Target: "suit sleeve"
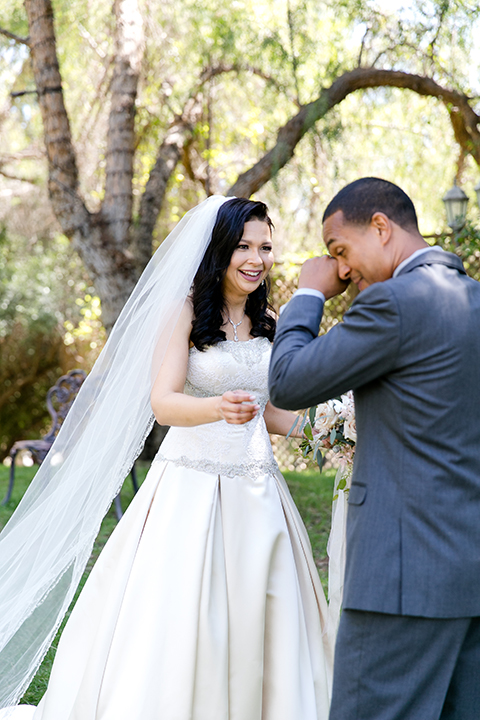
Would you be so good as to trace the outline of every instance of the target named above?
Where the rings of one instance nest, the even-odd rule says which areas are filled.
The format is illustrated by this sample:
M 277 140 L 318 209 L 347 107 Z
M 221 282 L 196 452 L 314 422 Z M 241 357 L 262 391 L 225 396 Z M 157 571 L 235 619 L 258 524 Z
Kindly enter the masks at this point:
M 361 293 L 344 317 L 344 321 L 334 326 L 325 335 L 317 336 L 323 312 L 323 303 L 320 299 L 308 296 L 299 296 L 292 299 L 281 314 L 272 351 L 269 378 L 270 399 L 276 407 L 294 410 L 307 407 L 320 403 L 379 378 L 394 368 L 401 341 L 401 322 L 396 299 L 387 281 L 374 284 Z

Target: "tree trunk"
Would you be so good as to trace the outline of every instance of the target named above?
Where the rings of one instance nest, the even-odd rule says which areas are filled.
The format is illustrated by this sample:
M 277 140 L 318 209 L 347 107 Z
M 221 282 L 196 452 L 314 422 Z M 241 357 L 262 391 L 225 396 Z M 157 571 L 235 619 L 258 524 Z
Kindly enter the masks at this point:
M 111 89 L 111 103 L 107 141 L 105 194 L 101 214 L 108 226 L 110 235 L 117 248 L 123 249 L 128 246 L 132 214 L 133 196 L 132 192 L 133 162 L 135 143 L 135 104 L 144 46 L 143 24 L 138 5 L 137 0 L 114 0 L 114 13 L 116 20 L 116 41 L 114 74 Z
M 50 0 L 25 0 L 30 32 L 30 45 L 38 98 L 44 126 L 44 134 L 48 160 L 49 178 L 48 188 L 54 212 L 59 220 L 66 235 L 70 237 L 75 230 L 89 222 L 88 211 L 78 195 L 78 172 L 75 153 L 73 149 L 70 126 L 63 99 L 62 83 L 56 51 L 56 44 L 53 21 L 53 10 Z
M 61 78 L 57 56 L 51 0 L 25 0 L 30 32 L 30 42 L 34 74 L 43 121 L 49 173 L 49 192 L 53 209 L 65 235 L 70 239 L 89 271 L 102 303 L 102 323 L 110 330 L 133 288 L 138 276 L 128 245 L 127 237 L 131 222 L 134 130 L 134 107 L 143 40 L 136 0 L 121 0 L 114 5 L 118 16 L 118 31 L 114 89 L 108 139 L 106 192 L 104 206 L 98 214 L 89 213 L 79 193 L 78 171 L 69 122 L 64 102 Z

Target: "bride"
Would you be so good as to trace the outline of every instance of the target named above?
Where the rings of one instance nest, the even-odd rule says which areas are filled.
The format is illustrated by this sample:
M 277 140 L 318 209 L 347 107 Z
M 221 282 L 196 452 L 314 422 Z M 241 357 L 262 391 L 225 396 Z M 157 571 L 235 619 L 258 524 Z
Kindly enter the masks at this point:
M 11 630 L 0 650 L 0 706 L 12 705 L 37 667 L 74 590 L 105 507 L 140 448 L 151 421 L 141 421 L 134 391 L 147 396 L 158 422 L 171 427 L 137 495 L 111 537 L 91 573 L 61 637 L 47 690 L 38 708 L 16 708 L 11 717 L 54 720 L 327 720 L 333 643 L 326 629 L 326 605 L 304 527 L 273 457 L 268 432 L 287 434 L 295 417 L 268 402 L 267 373 L 276 321 L 268 305 L 269 271 L 273 263 L 271 224 L 264 203 L 214 196 L 190 212 L 158 252 L 119 319 L 102 356 L 87 380 L 87 393 L 81 391 L 55 446 L 37 475 L 31 498 L 28 494 L 0 538 L 0 606 L 20 619 L 6 623 Z M 12 567 L 31 566 L 3 584 L 2 570 Z M 81 540 L 73 537 L 71 521 Z

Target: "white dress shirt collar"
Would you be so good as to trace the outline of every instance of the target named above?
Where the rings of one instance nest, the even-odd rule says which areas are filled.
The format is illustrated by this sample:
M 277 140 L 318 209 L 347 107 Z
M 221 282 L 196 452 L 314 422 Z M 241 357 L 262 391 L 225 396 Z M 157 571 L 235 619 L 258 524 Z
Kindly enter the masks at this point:
M 429 247 L 422 248 L 414 252 L 407 258 L 400 263 L 396 268 L 394 272 L 392 277 L 396 277 L 403 268 L 409 264 L 412 260 L 421 255 L 432 250 L 435 251 L 445 252 L 442 248 L 438 246 L 427 246 Z

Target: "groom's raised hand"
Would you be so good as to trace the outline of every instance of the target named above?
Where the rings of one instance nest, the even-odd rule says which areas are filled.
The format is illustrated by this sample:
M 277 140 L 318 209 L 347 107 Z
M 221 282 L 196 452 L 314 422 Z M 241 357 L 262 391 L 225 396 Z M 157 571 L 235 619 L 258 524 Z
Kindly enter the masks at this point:
M 328 255 L 312 258 L 308 260 L 303 264 L 298 281 L 298 288 L 309 288 L 318 290 L 322 292 L 327 300 L 345 291 L 350 281 L 345 281 L 340 278 L 338 274 L 338 264 L 336 259 Z

